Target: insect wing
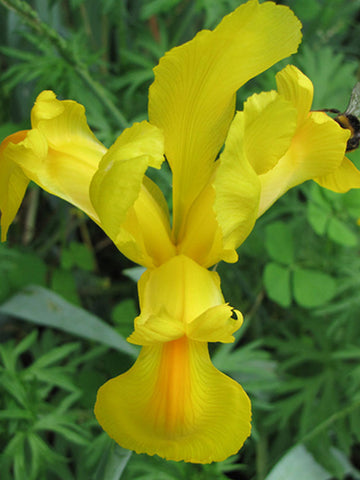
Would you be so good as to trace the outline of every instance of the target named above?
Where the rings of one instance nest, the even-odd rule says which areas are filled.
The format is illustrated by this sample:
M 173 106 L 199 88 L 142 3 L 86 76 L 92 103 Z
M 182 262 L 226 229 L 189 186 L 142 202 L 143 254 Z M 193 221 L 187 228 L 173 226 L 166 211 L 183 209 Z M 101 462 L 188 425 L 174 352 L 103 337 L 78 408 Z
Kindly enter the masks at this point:
M 360 117 L 360 82 L 357 82 L 352 91 L 349 104 L 345 112 L 345 114 L 351 114 L 357 117 Z

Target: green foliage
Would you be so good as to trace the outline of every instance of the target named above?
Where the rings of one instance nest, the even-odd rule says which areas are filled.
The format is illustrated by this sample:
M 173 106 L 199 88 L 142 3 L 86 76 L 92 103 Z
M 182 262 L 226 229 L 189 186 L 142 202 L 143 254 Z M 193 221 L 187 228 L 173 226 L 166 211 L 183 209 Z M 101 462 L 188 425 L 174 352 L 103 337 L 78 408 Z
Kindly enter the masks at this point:
M 301 236 L 296 238 L 292 235 L 291 227 L 280 221 L 272 223 L 266 227 L 265 234 L 265 246 L 271 260 L 266 266 L 264 270 L 264 286 L 269 297 L 284 307 L 290 307 L 292 297 L 301 307 L 312 308 L 326 304 L 333 298 L 336 293 L 337 281 L 331 275 L 317 268 L 304 268 L 300 265 L 306 260 L 298 259 L 295 252 L 301 252 L 301 244 L 305 239 Z
M 94 360 L 102 353 L 102 349 L 92 349 L 91 356 L 82 354 L 80 343 L 69 342 L 59 346 L 59 341 L 51 331 L 46 332 L 40 337 L 36 330 L 15 344 L 14 340 L 0 344 L 0 398 L 2 427 L 0 431 L 0 442 L 3 452 L 0 461 L 0 466 L 3 480 L 22 480 L 26 478 L 33 480 L 48 478 L 47 472 L 51 472 L 54 478 L 64 478 L 73 479 L 66 456 L 69 448 L 89 448 L 91 436 L 91 425 L 95 421 L 85 417 L 81 420 L 81 412 L 73 407 L 85 393 L 80 383 L 76 379 L 76 369 L 84 366 L 90 359 Z M 11 433 L 11 438 L 7 442 L 7 432 Z M 49 433 L 53 438 L 49 443 Z
M 132 363 L 137 350 L 123 340 L 131 333 L 138 310 L 135 283 L 144 271 L 122 257 L 100 230 L 60 201 L 31 188 L 9 235 L 9 243 L 0 246 L 0 403 L 0 464 L 1 480 L 112 480 L 211 479 L 239 478 L 260 480 L 342 478 L 359 479 L 360 409 L 360 360 L 358 313 L 360 309 L 360 271 L 359 242 L 360 192 L 335 195 L 313 183 L 291 191 L 257 222 L 256 228 L 239 251 L 240 261 L 235 265 L 219 265 L 225 298 L 244 313 L 244 324 L 232 345 L 211 345 L 213 364 L 243 384 L 253 403 L 253 435 L 239 455 L 217 464 L 203 466 L 171 462 L 122 450 L 100 431 L 92 412 L 97 388 L 109 378 L 125 371 Z M 221 17 L 243 2 L 239 0 L 148 0 L 144 1 L 34 0 L 26 3 L 35 10 L 35 16 L 5 9 L 5 1 L 0 1 L 0 139 L 29 125 L 29 111 L 39 91 L 52 88 L 60 98 L 72 98 L 85 105 L 90 126 L 106 145 L 110 145 L 125 126 L 146 117 L 147 90 L 153 78 L 152 70 L 166 50 L 189 39 L 201 28 L 213 28 Z M 314 82 L 314 109 L 331 108 L 345 109 L 357 77 L 360 54 L 360 0 L 291 0 L 278 2 L 288 4 L 303 21 L 304 40 L 298 55 L 291 58 Z M 239 100 L 244 101 L 251 93 L 274 88 L 274 75 L 286 62 L 282 62 L 249 83 L 239 92 Z M 170 205 L 171 175 L 166 165 L 159 171 L 148 172 L 163 191 Z M 356 152 L 350 156 L 358 164 L 360 154 Z

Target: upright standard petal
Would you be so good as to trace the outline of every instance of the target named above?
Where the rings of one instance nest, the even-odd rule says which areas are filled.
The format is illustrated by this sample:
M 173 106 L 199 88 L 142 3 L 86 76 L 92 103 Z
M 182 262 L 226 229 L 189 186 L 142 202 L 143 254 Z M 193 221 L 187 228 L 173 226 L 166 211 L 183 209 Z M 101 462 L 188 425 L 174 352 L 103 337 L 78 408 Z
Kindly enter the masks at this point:
M 158 266 L 176 253 L 175 248 L 170 239 L 170 229 L 169 216 L 166 202 L 160 190 L 144 175 L 149 166 L 159 168 L 163 160 L 163 136 L 158 128 L 144 121 L 136 124 L 124 131 L 103 158 L 95 175 L 92 180 L 90 190 L 91 201 L 98 216 L 102 227 L 117 246 L 126 256 L 134 261 L 147 267 Z
M 208 267 L 222 260 L 232 263 L 238 260 L 236 249 L 246 238 L 252 229 L 257 217 L 260 195 L 260 182 L 254 166 L 250 164 L 245 150 L 246 142 L 251 136 L 244 137 L 244 116 L 242 112 L 238 112 L 231 125 L 225 143 L 224 150 L 215 164 L 213 177 L 194 202 L 179 233 L 178 248 L 179 252 L 188 255 L 202 265 Z M 263 163 L 260 168 L 265 168 L 268 163 L 273 164 L 273 144 L 262 157 Z M 252 147 L 255 152 L 250 156 L 257 164 L 261 161 L 257 145 Z M 258 163 L 255 157 L 259 157 Z
M 216 193 L 215 203 L 214 207 L 224 240 L 224 246 L 226 250 L 235 250 L 244 241 L 251 231 L 257 217 L 260 195 L 260 183 L 255 171 L 251 165 L 245 150 L 244 135 L 244 117 L 241 111 L 236 116 L 232 124 L 226 141 L 224 150 L 220 157 L 218 170 L 215 177 L 214 186 Z
M 295 52 L 301 38 L 300 23 L 289 8 L 269 2 L 259 4 L 257 0 L 251 0 L 246 4 L 241 6 L 225 18 L 213 32 L 203 30 L 194 39 L 182 46 L 175 48 L 166 54 L 155 69 L 155 80 L 149 91 L 149 116 L 152 123 L 163 129 L 165 140 L 165 153 L 173 172 L 174 234 L 176 238 L 187 213 L 194 199 L 204 187 L 212 174 L 212 164 L 224 142 L 234 111 L 235 91 L 247 81 L 281 59 Z
M 211 363 L 206 342 L 210 336 L 212 340 L 231 341 L 231 334 L 241 326 L 240 312 L 235 316 L 232 308 L 224 304 L 217 273 L 208 271 L 184 255 L 175 257 L 157 269 L 145 272 L 139 284 L 141 315 L 135 324 L 135 333 L 129 339 L 144 345 L 138 359 L 129 371 L 109 381 L 99 389 L 95 409 L 96 417 L 106 432 L 122 446 L 140 453 L 157 454 L 170 460 L 182 460 L 199 463 L 220 461 L 237 452 L 250 433 L 250 401 L 240 385 L 217 370 Z

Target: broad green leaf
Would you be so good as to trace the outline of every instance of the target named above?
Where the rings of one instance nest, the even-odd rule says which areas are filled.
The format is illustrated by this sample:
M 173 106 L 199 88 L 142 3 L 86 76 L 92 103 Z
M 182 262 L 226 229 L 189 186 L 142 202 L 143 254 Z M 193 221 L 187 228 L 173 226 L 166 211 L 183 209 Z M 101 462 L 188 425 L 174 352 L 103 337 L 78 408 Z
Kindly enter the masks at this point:
M 289 307 L 291 303 L 292 295 L 291 297 L 290 271 L 287 267 L 271 262 L 266 265 L 263 278 L 266 291 L 269 298 L 284 307 Z
M 342 197 L 343 203 L 350 215 L 355 218 L 359 218 L 360 216 L 360 190 L 358 189 L 353 189 L 348 192 L 347 193 L 342 195 Z
M 302 306 L 308 308 L 316 307 L 325 304 L 333 298 L 336 292 L 337 285 L 335 279 L 329 275 L 320 271 L 297 268 L 294 272 L 293 277 L 293 289 L 294 297 L 297 303 Z
M 61 260 L 62 267 L 65 269 L 70 269 L 73 267 L 78 267 L 84 270 L 88 271 L 92 271 L 94 268 L 94 260 L 91 252 L 88 247 L 84 244 L 77 242 L 71 242 L 68 247 L 68 248 L 63 250 Z
M 357 245 L 359 240 L 359 236 L 354 233 L 345 223 L 341 221 L 336 218 L 332 218 L 329 223 L 328 230 L 328 236 L 335 242 L 341 245 L 348 247 L 353 247 Z
M 324 469 L 321 465 L 316 462 L 314 458 L 306 449 L 303 445 L 298 445 L 287 452 L 274 467 L 264 480 L 329 480 L 331 474 Z
M 326 231 L 326 227 L 329 221 L 329 216 L 331 212 L 328 211 L 321 206 L 313 202 L 309 202 L 307 210 L 307 218 L 314 231 L 319 235 L 323 235 Z
M 292 234 L 289 228 L 285 223 L 279 221 L 271 224 L 267 226 L 265 233 L 265 245 L 268 252 L 271 258 L 276 261 L 283 264 L 288 265 L 292 263 L 294 259 L 294 244 Z
M 81 303 L 77 292 L 77 288 L 75 280 L 72 271 L 61 269 L 57 269 L 53 271 L 51 279 L 51 288 L 54 292 L 59 294 L 67 300 L 76 305 L 80 305 Z
M 124 353 L 132 356 L 136 355 L 137 350 L 127 343 L 124 338 L 111 327 L 94 315 L 84 310 L 69 303 L 56 294 L 44 288 L 37 286 L 29 286 L 11 298 L 0 306 L 0 313 L 15 316 L 38 325 L 42 325 L 53 328 L 59 329 L 80 337 L 104 344 Z
M 16 262 L 16 266 L 10 270 L 9 269 L 8 275 L 12 288 L 17 290 L 22 288 L 27 285 L 32 284 L 38 284 L 44 286 L 46 278 L 46 266 L 44 262 L 34 253 L 20 253 L 20 255 Z

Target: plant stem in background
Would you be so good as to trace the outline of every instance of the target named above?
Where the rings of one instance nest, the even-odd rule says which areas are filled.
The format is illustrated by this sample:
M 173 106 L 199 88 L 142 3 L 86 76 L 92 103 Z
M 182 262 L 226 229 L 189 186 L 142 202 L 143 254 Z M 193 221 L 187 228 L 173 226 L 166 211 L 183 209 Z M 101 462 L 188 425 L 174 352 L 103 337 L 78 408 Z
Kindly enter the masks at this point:
M 0 0 L 0 3 L 4 5 L 7 9 L 15 11 L 23 20 L 26 23 L 40 35 L 45 38 L 56 48 L 59 53 L 74 69 L 78 75 L 84 82 L 94 93 L 99 99 L 107 110 L 113 117 L 119 127 L 126 128 L 128 124 L 127 120 L 122 113 L 109 97 L 108 93 L 97 81 L 93 79 L 87 67 L 68 46 L 66 40 L 62 37 L 53 29 L 41 20 L 35 10 L 26 2 L 19 0 Z

